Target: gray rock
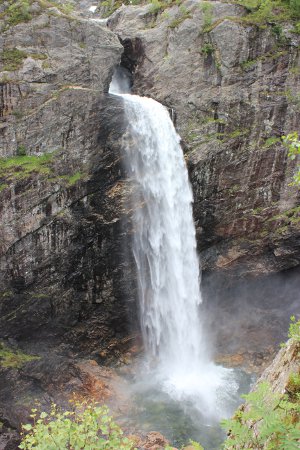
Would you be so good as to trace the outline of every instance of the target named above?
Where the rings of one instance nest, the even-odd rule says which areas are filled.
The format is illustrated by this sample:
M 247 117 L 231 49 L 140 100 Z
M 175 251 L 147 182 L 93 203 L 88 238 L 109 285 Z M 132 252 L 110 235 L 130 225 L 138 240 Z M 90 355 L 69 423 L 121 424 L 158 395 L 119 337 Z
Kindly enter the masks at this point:
M 194 215 L 197 226 L 197 238 L 204 271 L 225 271 L 232 276 L 258 275 L 281 271 L 300 264 L 299 189 L 290 186 L 296 165 L 287 158 L 287 151 L 280 143 L 281 136 L 297 129 L 300 117 L 300 112 L 296 93 L 299 89 L 299 78 L 297 74 L 299 59 L 295 45 L 299 45 L 299 37 L 291 36 L 289 26 L 283 29 L 284 37 L 278 38 L 270 25 L 264 29 L 249 25 L 241 20 L 246 11 L 241 7 L 217 1 L 211 2 L 211 9 L 207 12 L 203 1 L 185 1 L 180 8 L 175 6 L 155 15 L 149 13 L 149 6 L 129 6 L 120 8 L 109 20 L 109 26 L 126 44 L 122 64 L 134 72 L 134 92 L 154 98 L 176 111 L 176 126 L 182 138 L 194 194 Z M 135 44 L 139 39 L 139 52 L 134 52 Z

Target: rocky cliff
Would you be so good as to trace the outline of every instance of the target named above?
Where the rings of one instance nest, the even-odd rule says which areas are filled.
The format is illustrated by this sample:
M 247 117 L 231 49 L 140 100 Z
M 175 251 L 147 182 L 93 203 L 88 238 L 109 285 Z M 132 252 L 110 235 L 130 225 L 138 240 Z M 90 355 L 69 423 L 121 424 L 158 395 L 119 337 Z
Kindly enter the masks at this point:
M 287 159 L 287 152 L 279 142 L 282 135 L 298 128 L 300 111 L 297 93 L 299 89 L 299 36 L 291 32 L 292 25 L 286 24 L 279 27 L 271 24 L 261 27 L 242 20 L 247 10 L 231 2 L 188 0 L 164 10 L 154 10 L 149 6 L 123 6 L 109 20 L 109 27 L 119 35 L 125 47 L 124 65 L 134 72 L 134 92 L 152 97 L 175 110 L 177 128 L 182 138 L 195 198 L 194 211 L 203 270 L 227 271 L 238 275 L 276 272 L 299 265 L 299 189 L 290 186 L 295 164 Z
M 26 16 L 16 18 L 8 2 L 1 3 L 0 72 L 0 108 L 1 112 L 0 137 L 0 213 L 1 217 L 0 238 L 0 362 L 1 369 L 0 420 L 16 427 L 24 415 L 24 407 L 36 397 L 50 400 L 49 394 L 60 396 L 59 387 L 78 372 L 67 362 L 76 355 L 93 354 L 100 361 L 117 358 L 128 345 L 130 305 L 134 296 L 125 242 L 127 215 L 124 197 L 127 187 L 123 169 L 119 140 L 124 132 L 124 122 L 122 102 L 107 93 L 112 74 L 120 59 L 122 48 L 117 37 L 102 24 L 72 15 L 44 1 L 31 2 Z M 41 359 L 32 362 L 24 372 L 22 353 L 39 355 Z M 49 384 L 57 386 L 52 393 Z
M 245 8 L 232 2 L 188 0 L 176 5 L 152 5 L 122 6 L 108 20 L 108 27 L 117 34 L 125 48 L 121 63 L 133 74 L 133 91 L 138 94 L 152 96 L 172 110 L 185 153 L 194 195 L 194 215 L 203 275 L 202 291 L 210 316 L 208 328 L 213 329 L 219 353 L 236 353 L 237 361 L 245 361 L 244 355 L 255 352 L 254 360 L 263 362 L 265 353 L 273 352 L 274 344 L 282 339 L 288 324 L 288 316 L 298 310 L 299 292 L 300 229 L 299 188 L 290 185 L 298 163 L 287 158 L 287 149 L 281 144 L 281 136 L 299 128 L 299 35 L 293 32 L 293 24 L 286 22 L 251 23 Z
M 100 362 L 113 360 L 130 345 L 131 323 L 135 322 L 135 283 L 128 245 L 130 241 L 130 212 L 127 202 L 131 188 L 122 164 L 121 140 L 126 128 L 121 101 L 107 93 L 114 68 L 120 62 L 131 74 L 134 92 L 155 98 L 170 108 L 182 139 L 195 198 L 194 213 L 204 275 L 204 297 L 210 299 L 209 322 L 216 328 L 220 353 L 255 352 L 263 361 L 266 349 L 279 339 L 289 315 L 297 308 L 299 285 L 299 189 L 290 186 L 296 161 L 290 161 L 280 139 L 281 135 L 297 129 L 299 121 L 299 37 L 291 31 L 291 25 L 258 27 L 243 20 L 245 9 L 230 3 L 189 0 L 165 9 L 148 6 L 123 6 L 105 23 L 44 0 L 29 1 L 29 9 L 16 11 L 10 1 L 1 2 L 0 9 L 0 212 L 0 338 L 14 355 L 18 348 L 42 358 L 24 366 L 2 367 L 0 418 L 17 426 L 23 413 L 22 405 L 29 404 L 35 394 L 48 400 L 80 374 L 70 362 L 75 356 L 92 355 Z M 258 281 L 241 277 L 267 275 L 293 268 L 290 276 Z M 21 413 L 11 410 L 18 400 Z M 244 307 L 250 304 L 254 307 L 246 315 Z M 92 2 L 81 1 L 85 8 Z

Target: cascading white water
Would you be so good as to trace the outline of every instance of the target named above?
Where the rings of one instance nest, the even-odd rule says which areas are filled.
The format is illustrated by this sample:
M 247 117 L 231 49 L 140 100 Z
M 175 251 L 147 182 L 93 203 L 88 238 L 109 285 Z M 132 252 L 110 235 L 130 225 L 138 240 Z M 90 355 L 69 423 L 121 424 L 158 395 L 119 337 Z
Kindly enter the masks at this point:
M 169 395 L 178 400 L 190 400 L 208 415 L 225 415 L 222 398 L 237 388 L 234 381 L 230 381 L 231 371 L 215 365 L 210 361 L 206 351 L 199 311 L 201 300 L 199 273 L 199 263 L 196 251 L 195 230 L 192 213 L 192 193 L 179 137 L 175 130 L 167 109 L 159 103 L 149 98 L 121 93 L 128 90 L 128 86 L 119 82 L 119 77 L 114 77 L 109 92 L 122 95 L 125 105 L 125 110 L 128 123 L 128 130 L 125 146 L 127 156 L 128 172 L 137 185 L 132 198 L 134 214 L 133 223 L 134 228 L 133 249 L 138 275 L 141 327 L 148 360 L 153 369 L 151 374 Z

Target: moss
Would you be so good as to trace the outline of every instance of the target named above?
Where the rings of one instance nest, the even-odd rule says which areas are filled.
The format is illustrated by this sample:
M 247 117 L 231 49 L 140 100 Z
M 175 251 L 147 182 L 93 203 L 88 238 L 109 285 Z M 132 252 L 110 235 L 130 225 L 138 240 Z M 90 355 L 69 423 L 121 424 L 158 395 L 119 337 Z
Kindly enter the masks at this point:
M 288 226 L 286 225 L 275 229 L 274 232 L 276 234 L 281 235 L 285 234 L 288 230 Z
M 29 54 L 28 56 L 36 60 L 44 60 L 48 59 L 48 55 L 44 53 L 31 53 L 33 54 Z
M 286 50 L 280 50 L 279 51 L 277 47 L 274 47 L 271 51 L 259 56 L 256 59 L 244 61 L 240 64 L 240 66 L 245 72 L 255 66 L 258 62 L 264 62 L 268 60 L 275 60 L 287 54 L 289 52 Z
M 177 27 L 188 18 L 192 18 L 192 15 L 191 15 L 189 10 L 182 5 L 182 6 L 179 7 L 179 15 L 167 26 L 170 28 L 175 28 Z
M 273 136 L 268 138 L 267 138 L 264 144 L 263 145 L 264 148 L 269 148 L 275 145 L 276 144 L 281 142 L 281 139 L 277 137 Z
M 20 119 L 24 116 L 23 112 L 17 109 L 16 109 L 12 111 L 12 115 L 16 117 L 16 119 Z
M 61 183 L 61 182 L 65 185 L 69 186 L 73 186 L 76 182 L 83 178 L 84 178 L 85 174 L 78 171 L 75 174 L 71 175 L 59 175 L 48 178 L 48 181 L 56 183 Z
M 300 73 L 300 68 L 298 66 L 294 66 L 289 69 L 289 73 L 293 75 L 299 75 Z
M 295 219 L 300 213 L 300 205 L 299 207 L 295 207 L 280 213 L 281 214 L 279 214 L 268 219 L 268 221 L 286 220 Z
M 3 70 L 6 71 L 13 71 L 17 70 L 22 66 L 23 62 L 23 60 L 28 56 L 25 52 L 20 50 L 16 48 L 11 48 L 13 49 L 4 49 L 0 54 L 0 60 L 3 65 L 4 65 Z
M 83 178 L 84 174 L 80 173 L 81 172 L 76 172 L 76 173 L 66 178 L 68 185 L 71 186 L 73 185 L 78 181 Z
M 43 69 L 47 69 L 51 68 L 51 64 L 47 61 L 43 61 L 42 66 Z
M 36 299 L 44 299 L 50 297 L 46 294 L 40 293 L 35 293 L 31 295 L 31 298 Z
M 49 165 L 52 161 L 54 154 L 52 153 L 46 153 L 40 156 L 31 156 L 21 155 L 10 158 L 0 158 L 0 176 L 8 180 L 19 178 L 25 178 L 29 176 L 32 172 L 37 172 L 43 174 L 49 174 L 51 171 Z
M 0 342 L 0 366 L 4 368 L 19 368 L 21 367 L 28 362 L 34 360 L 40 359 L 40 357 L 26 354 L 22 352 L 19 350 L 13 350 L 8 347 L 3 343 Z
M 5 291 L 0 293 L 0 298 L 7 298 L 12 296 L 13 295 L 12 291 Z
M 0 183 L 0 192 L 1 192 L 6 189 L 9 185 L 4 183 Z

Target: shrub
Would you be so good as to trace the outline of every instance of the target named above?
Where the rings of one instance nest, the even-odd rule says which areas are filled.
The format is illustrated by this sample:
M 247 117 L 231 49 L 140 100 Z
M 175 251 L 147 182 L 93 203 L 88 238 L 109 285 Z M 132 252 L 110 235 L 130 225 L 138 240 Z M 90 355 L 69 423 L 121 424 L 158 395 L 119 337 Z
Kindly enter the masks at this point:
M 299 425 L 300 409 L 299 386 L 297 392 L 293 391 L 293 397 L 290 397 L 286 394 L 273 393 L 270 386 L 266 381 L 258 385 L 255 391 L 243 396 L 246 400 L 247 406 L 239 409 L 232 419 L 222 421 L 222 425 L 229 433 L 229 437 L 224 444 L 224 449 L 234 449 L 249 448 L 275 450 L 295 450 L 299 448 L 300 430 Z
M 201 53 L 207 56 L 213 54 L 215 50 L 215 49 L 212 44 L 208 43 L 206 43 L 206 45 L 205 43 L 201 49 Z
M 17 156 L 25 156 L 26 154 L 26 148 L 25 146 L 21 144 L 21 146 L 20 144 L 17 148 Z
M 288 336 L 293 342 L 300 343 L 300 320 L 296 321 L 295 316 L 291 316 L 291 322 L 289 328 Z
M 14 71 L 19 69 L 22 65 L 23 61 L 27 56 L 25 52 L 20 50 L 16 48 L 11 48 L 13 49 L 4 49 L 0 54 L 0 59 L 5 68 L 2 68 L 6 71 Z
M 297 132 L 294 132 L 287 135 L 288 136 L 283 136 L 282 138 L 284 145 L 288 148 L 289 152 L 288 153 L 288 157 L 293 160 L 297 157 L 296 156 L 300 154 L 300 144 L 299 137 Z M 294 176 L 293 179 L 294 179 L 293 183 L 290 184 L 295 185 L 300 185 L 300 166 L 298 166 L 298 170 Z M 298 324 L 298 329 L 299 327 L 299 322 L 297 322 Z M 300 330 L 299 333 L 300 335 Z
M 122 431 L 109 414 L 108 408 L 95 403 L 86 401 L 82 403 L 76 402 L 72 411 L 62 411 L 53 403 L 49 414 L 45 412 L 38 414 L 36 409 L 33 409 L 31 416 L 33 420 L 33 424 L 29 424 L 23 425 L 23 437 L 19 448 L 23 449 L 50 450 L 59 449 L 57 450 L 69 449 L 78 450 L 82 449 L 89 450 L 99 449 L 104 450 L 130 450 L 134 449 L 134 443 L 124 436 Z

